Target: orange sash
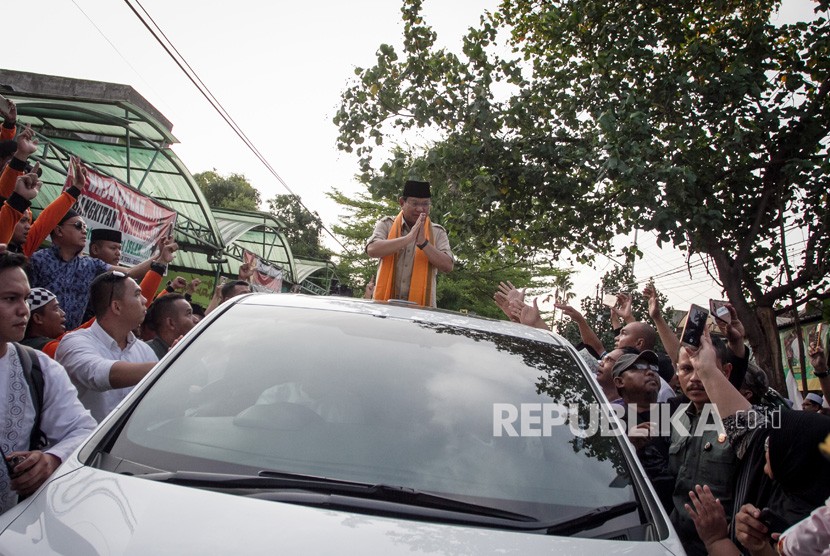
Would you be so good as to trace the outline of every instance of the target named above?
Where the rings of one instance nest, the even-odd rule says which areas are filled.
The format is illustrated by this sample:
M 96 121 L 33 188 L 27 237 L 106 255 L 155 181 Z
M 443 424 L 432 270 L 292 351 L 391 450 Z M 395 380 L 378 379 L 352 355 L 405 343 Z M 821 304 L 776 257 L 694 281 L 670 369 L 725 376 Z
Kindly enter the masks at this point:
M 432 268 L 425 253 L 416 247 L 414 256 L 408 300 L 423 306 L 431 304 L 432 288 L 431 274 Z M 396 267 L 399 251 L 382 258 L 379 266 L 373 298 L 372 299 L 386 301 L 395 296 Z M 401 237 L 403 220 L 402 212 L 397 215 L 386 239 L 395 239 Z M 427 240 L 432 241 L 431 232 L 431 223 L 428 216 L 424 222 L 425 230 L 425 236 Z

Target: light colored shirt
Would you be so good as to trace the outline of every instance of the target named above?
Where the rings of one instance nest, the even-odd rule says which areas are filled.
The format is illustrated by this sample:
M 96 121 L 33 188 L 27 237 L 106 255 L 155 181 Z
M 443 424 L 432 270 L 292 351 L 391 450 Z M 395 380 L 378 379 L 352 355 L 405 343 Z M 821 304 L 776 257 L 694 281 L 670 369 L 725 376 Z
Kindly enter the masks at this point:
M 830 556 L 830 498 L 828 498 L 824 505 L 814 510 L 808 517 L 789 528 L 781 536 L 778 544 L 779 554 L 786 556 Z
M 150 347 L 130 333 L 127 342 L 127 346 L 122 350 L 114 339 L 96 321 L 88 328 L 75 331 L 64 336 L 55 354 L 57 361 L 63 364 L 78 392 L 78 397 L 83 405 L 91 412 L 93 417 L 99 422 L 115 408 L 133 388 L 131 387 L 113 389 L 110 383 L 110 370 L 115 363 L 121 361 L 136 363 L 155 362 L 159 359 Z
M 96 426 L 96 422 L 79 401 L 76 390 L 63 367 L 43 353 L 38 351 L 37 355 L 44 379 L 40 429 L 49 441 L 43 452 L 54 455 L 63 461 L 86 439 Z M 6 354 L 0 358 L 0 415 L 9 415 L 11 393 L 16 390 L 23 394 L 20 398 L 23 402 L 23 413 L 20 424 L 5 419 L 0 422 L 0 435 L 4 440 L 4 450 L 13 451 L 28 451 L 31 431 L 35 417 L 35 411 L 16 348 L 11 344 L 7 344 Z M 5 500 L 0 512 L 7 510 L 6 504 L 7 499 L 13 505 L 17 498 L 12 493 L 2 492 L 0 496 Z M 20 429 L 14 439 L 8 438 L 9 424 Z M 5 466 L 2 466 L 3 482 L 8 489 Z
M 390 299 L 408 299 L 412 272 L 417 245 L 411 243 L 398 252 L 395 270 L 395 281 Z M 431 222 L 431 242 L 435 248 L 454 259 L 446 231 L 442 226 Z M 377 240 L 386 240 L 394 223 L 395 217 L 384 217 L 377 222 L 372 235 L 367 242 L 366 247 Z M 436 281 L 437 269 L 431 266 L 431 298 L 428 305 L 436 307 Z M 411 228 L 404 219 L 402 223 L 401 237 L 408 234 Z

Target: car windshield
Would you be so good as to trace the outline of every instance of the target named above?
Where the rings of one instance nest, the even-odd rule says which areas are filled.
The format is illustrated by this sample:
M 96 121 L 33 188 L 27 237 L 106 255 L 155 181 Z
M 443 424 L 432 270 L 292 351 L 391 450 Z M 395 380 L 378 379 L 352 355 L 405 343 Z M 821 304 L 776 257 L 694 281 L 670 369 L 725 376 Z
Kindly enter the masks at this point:
M 636 500 L 617 437 L 575 434 L 573 428 L 590 420 L 589 407 L 597 402 L 570 350 L 556 344 L 470 329 L 462 324 L 442 324 L 346 312 L 240 304 L 230 309 L 200 333 L 142 397 L 109 450 L 110 455 L 158 470 L 257 474 L 265 470 L 373 484 L 397 485 L 532 516 L 544 522 L 553 522 L 597 508 Z M 571 418 L 571 425 L 542 423 L 544 412 L 559 405 L 580 408 Z

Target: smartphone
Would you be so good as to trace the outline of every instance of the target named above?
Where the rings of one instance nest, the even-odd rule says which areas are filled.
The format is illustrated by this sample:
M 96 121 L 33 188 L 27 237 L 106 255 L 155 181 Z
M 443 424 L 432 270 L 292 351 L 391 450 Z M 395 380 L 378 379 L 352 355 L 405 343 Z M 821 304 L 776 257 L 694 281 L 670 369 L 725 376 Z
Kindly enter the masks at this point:
M 602 298 L 602 304 L 609 307 L 614 308 L 617 304 L 617 296 L 612 294 L 604 294 Z
M 687 346 L 696 349 L 700 347 L 700 341 L 707 323 L 709 312 L 707 309 L 694 304 L 692 304 L 688 313 L 681 337 L 681 345 Z
M 777 533 L 781 533 L 789 528 L 790 524 L 777 514 L 768 508 L 762 508 L 759 520 L 768 528 L 768 534 Z
M 727 301 L 710 299 L 710 308 L 712 316 L 718 320 L 725 324 L 729 324 L 731 321 L 731 316 L 729 311 L 726 306 L 729 302 Z

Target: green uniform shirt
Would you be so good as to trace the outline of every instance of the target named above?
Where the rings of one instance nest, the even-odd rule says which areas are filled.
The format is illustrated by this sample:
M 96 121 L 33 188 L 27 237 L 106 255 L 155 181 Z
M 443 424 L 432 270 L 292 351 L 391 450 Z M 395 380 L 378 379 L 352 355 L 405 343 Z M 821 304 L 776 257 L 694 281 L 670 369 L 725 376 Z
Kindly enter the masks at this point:
M 689 403 L 677 409 L 682 413 L 677 420 L 689 431 L 688 436 L 673 426 L 671 430 L 671 444 L 669 450 L 669 469 L 676 478 L 673 499 L 674 508 L 671 515 L 671 520 L 689 556 L 699 555 L 705 556 L 707 552 L 684 505 L 691 504 L 688 493 L 694 489 L 695 485 L 708 485 L 714 496 L 721 501 L 727 516 L 731 515 L 733 500 L 734 480 L 736 475 L 737 457 L 725 434 L 720 434 L 715 430 L 706 430 L 699 435 L 695 433 L 698 426 L 709 425 L 708 429 L 720 423 L 720 418 L 716 413 L 698 414 L 693 404 Z M 700 423 L 701 414 L 708 417 L 704 423 Z

